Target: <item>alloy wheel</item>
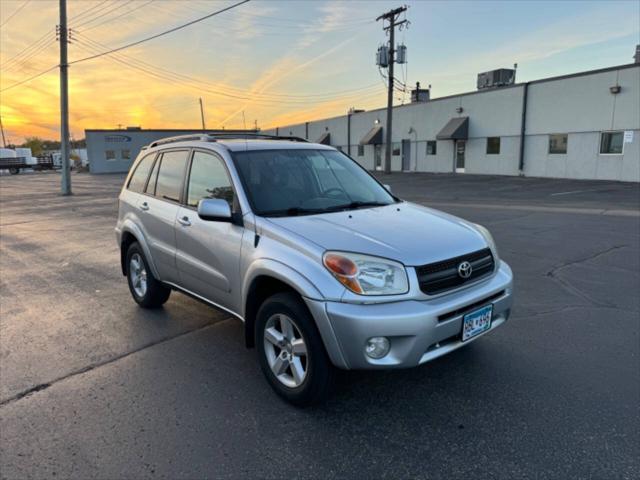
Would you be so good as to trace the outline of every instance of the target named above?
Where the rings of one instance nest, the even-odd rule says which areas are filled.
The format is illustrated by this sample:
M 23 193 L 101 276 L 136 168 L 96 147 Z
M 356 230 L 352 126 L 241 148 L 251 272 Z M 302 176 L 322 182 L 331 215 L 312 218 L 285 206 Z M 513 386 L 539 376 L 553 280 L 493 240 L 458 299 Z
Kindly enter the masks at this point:
M 129 272 L 131 283 L 136 294 L 140 298 L 144 297 L 147 291 L 147 274 L 144 262 L 140 254 L 135 252 L 131 257 L 129 267 Z
M 293 320 L 285 314 L 274 314 L 267 320 L 264 331 L 264 348 L 268 363 L 275 377 L 284 385 L 290 388 L 299 387 L 305 380 L 308 369 L 308 363 L 307 346 L 299 329 Z

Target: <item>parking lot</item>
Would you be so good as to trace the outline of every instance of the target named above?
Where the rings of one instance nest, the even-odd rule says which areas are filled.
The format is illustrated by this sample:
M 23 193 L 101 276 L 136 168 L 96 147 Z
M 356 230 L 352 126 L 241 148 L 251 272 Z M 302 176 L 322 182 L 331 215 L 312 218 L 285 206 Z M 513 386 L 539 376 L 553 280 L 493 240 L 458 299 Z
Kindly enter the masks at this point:
M 299 410 L 279 400 L 263 379 L 253 350 L 245 350 L 241 322 L 176 292 L 161 311 L 143 311 L 133 302 L 122 274 L 113 230 L 122 175 L 73 174 L 74 197 L 59 197 L 59 174 L 45 173 L 0 177 L 0 296 L 0 477 L 5 478 L 360 478 L 640 478 L 640 185 L 623 183 L 457 175 L 397 174 L 380 177 L 399 197 L 438 208 L 489 227 L 496 239 L 501 257 L 512 266 L 517 282 L 514 315 L 504 327 L 465 348 L 416 369 L 388 372 L 343 372 L 334 396 L 322 406 Z

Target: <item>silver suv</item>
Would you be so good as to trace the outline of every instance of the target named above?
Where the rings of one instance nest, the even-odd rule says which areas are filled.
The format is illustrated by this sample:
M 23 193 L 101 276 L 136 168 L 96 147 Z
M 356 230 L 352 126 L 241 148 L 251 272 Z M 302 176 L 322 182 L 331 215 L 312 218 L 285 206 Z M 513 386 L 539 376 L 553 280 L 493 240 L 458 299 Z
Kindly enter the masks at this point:
M 234 315 L 244 322 L 246 346 L 257 348 L 260 365 L 271 387 L 288 401 L 300 405 L 321 401 L 329 392 L 336 369 L 373 369 L 415 367 L 459 348 L 502 325 L 508 319 L 512 303 L 512 271 L 500 258 L 492 238 L 485 228 L 438 211 L 400 200 L 348 156 L 330 146 L 308 143 L 300 139 L 254 135 L 249 138 L 199 135 L 169 138 L 152 143 L 141 152 L 130 171 L 120 195 L 116 233 L 121 252 L 121 266 L 135 301 L 144 308 L 157 308 L 167 301 L 172 290 L 180 291 Z

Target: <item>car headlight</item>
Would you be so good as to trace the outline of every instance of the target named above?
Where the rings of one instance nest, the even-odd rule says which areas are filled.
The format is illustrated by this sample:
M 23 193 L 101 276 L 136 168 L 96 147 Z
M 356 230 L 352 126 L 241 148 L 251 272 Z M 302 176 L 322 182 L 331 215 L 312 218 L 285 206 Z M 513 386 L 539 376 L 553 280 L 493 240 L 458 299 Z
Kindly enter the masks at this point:
M 474 224 L 474 225 L 484 238 L 488 244 L 492 251 L 495 257 L 496 263 L 498 259 L 498 252 L 497 247 L 491 233 L 490 233 L 488 229 L 483 226 L 478 224 Z
M 337 280 L 354 293 L 362 295 L 391 295 L 407 293 L 409 288 L 407 274 L 405 268 L 401 263 L 378 257 L 360 254 L 344 252 L 326 252 L 323 257 L 323 262 L 325 266 Z

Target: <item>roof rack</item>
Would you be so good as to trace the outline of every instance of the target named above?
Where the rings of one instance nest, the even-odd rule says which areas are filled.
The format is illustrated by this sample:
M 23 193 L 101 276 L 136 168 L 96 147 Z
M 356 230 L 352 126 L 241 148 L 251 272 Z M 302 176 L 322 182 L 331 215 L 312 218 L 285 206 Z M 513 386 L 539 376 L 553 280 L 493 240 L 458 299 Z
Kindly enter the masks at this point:
M 308 140 L 299 137 L 289 136 L 282 136 L 253 133 L 249 132 L 247 133 L 226 133 L 204 134 L 192 134 L 169 137 L 154 141 L 148 146 L 151 148 L 161 145 L 166 144 L 187 141 L 215 142 L 219 140 L 237 139 L 240 140 L 254 139 L 271 140 L 283 140 L 287 141 L 308 143 Z

